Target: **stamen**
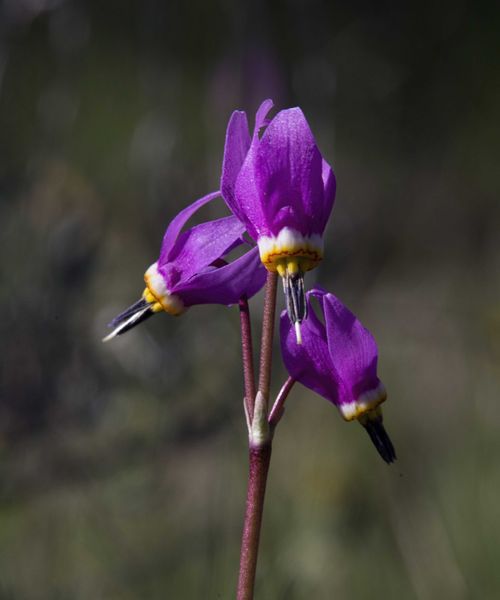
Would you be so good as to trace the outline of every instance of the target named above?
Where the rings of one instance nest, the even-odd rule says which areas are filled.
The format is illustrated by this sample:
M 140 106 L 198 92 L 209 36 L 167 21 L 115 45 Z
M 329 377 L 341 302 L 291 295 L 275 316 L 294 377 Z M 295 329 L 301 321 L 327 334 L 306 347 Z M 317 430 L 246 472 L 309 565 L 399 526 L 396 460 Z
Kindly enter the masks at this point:
M 394 447 L 383 425 L 383 419 L 380 409 L 376 409 L 364 414 L 359 420 L 360 424 L 364 427 L 369 435 L 372 442 L 380 455 L 386 463 L 390 464 L 396 460 L 396 455 Z
M 287 264 L 287 270 L 289 275 L 293 276 L 299 274 L 300 270 L 299 269 L 298 259 L 288 259 Z
M 288 267 L 283 280 L 287 311 L 290 319 L 295 328 L 298 345 L 302 343 L 302 339 L 300 325 L 307 315 L 307 305 L 305 297 L 304 282 L 304 274 L 299 270 L 290 275 Z
M 295 329 L 297 344 L 300 345 L 302 344 L 301 325 L 300 322 L 297 321 L 295 324 Z
M 111 321 L 110 326 L 115 328 L 111 333 L 103 338 L 102 342 L 107 342 L 115 337 L 124 333 L 147 319 L 155 313 L 153 307 L 143 298 L 135 303 Z
M 108 327 L 115 327 L 123 322 L 131 316 L 136 314 L 139 311 L 143 309 L 147 306 L 147 302 L 144 297 L 140 298 L 140 299 L 117 316 L 108 324 Z
M 285 277 L 286 273 L 286 267 L 284 263 L 282 262 L 278 262 L 277 265 L 277 271 L 279 275 L 283 278 Z

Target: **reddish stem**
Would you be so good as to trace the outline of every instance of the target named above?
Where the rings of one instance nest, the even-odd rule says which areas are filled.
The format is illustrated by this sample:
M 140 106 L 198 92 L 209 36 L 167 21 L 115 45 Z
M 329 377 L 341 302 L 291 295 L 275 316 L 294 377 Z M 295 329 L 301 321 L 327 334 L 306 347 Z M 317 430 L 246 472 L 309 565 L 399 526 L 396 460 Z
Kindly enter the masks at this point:
M 253 416 L 256 390 L 253 357 L 253 349 L 249 306 L 247 298 L 243 297 L 239 302 L 242 352 L 243 372 L 244 376 L 245 396 L 245 403 L 248 416 L 251 422 Z
M 263 316 L 262 334 L 260 354 L 259 384 L 258 389 L 264 396 L 267 400 L 269 395 L 271 372 L 275 314 L 277 282 L 277 273 L 268 272 L 267 276 L 265 302 Z
M 292 388 L 295 383 L 295 378 L 294 380 L 290 375 L 283 385 L 279 393 L 271 410 L 268 419 L 268 423 L 273 431 L 276 426 L 282 417 L 284 410 L 284 405 L 287 398 Z
M 240 560 L 240 568 L 237 593 L 237 600 L 252 600 L 254 596 L 254 588 L 261 526 L 267 477 L 271 455 L 271 442 L 264 446 L 249 449 L 249 475 L 244 526 L 242 540 Z
M 260 357 L 259 384 L 250 424 L 249 474 L 246 505 L 240 559 L 240 569 L 238 582 L 237 595 L 238 600 L 253 600 L 258 552 L 266 485 L 271 455 L 271 435 L 267 419 L 267 406 L 269 394 L 271 371 L 277 284 L 277 274 L 268 272 L 265 296 Z

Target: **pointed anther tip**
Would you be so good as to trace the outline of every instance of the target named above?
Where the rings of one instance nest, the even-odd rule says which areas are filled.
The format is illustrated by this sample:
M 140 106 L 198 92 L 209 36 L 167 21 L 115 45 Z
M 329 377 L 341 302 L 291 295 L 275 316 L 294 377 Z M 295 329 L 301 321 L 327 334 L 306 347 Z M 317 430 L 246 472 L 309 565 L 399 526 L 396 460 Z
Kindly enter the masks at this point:
M 397 458 L 393 444 L 382 423 L 382 419 L 380 417 L 376 418 L 370 418 L 360 422 L 367 432 L 372 442 L 382 459 L 389 465 L 393 463 Z
M 106 343 L 110 341 L 119 335 L 123 328 L 124 327 L 121 326 L 117 327 L 110 333 L 101 339 L 102 343 Z
M 117 336 L 122 334 L 128 331 L 152 316 L 152 315 L 156 314 L 153 306 L 146 300 L 143 298 L 137 302 L 115 318 L 111 323 L 111 326 L 114 327 L 113 331 L 102 339 L 102 342 L 105 343 Z

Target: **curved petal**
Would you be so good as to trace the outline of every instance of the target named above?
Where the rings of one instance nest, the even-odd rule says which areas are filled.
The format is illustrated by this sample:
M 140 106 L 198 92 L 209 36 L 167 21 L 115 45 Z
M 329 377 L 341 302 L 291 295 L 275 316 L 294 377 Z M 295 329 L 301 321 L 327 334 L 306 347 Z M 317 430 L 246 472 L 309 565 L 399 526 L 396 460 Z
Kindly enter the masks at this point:
M 346 397 L 340 398 L 342 402 L 356 401 L 361 395 L 377 388 L 380 382 L 377 376 L 377 364 L 378 354 L 376 342 L 372 335 L 350 311 L 332 294 L 326 294 L 323 300 L 329 353 L 332 364 L 343 383 L 342 392 Z
M 266 226 L 261 199 L 255 184 L 254 161 L 256 150 L 260 142 L 258 135 L 261 128 L 267 125 L 267 115 L 273 106 L 272 100 L 266 99 L 260 106 L 256 114 L 254 130 L 252 141 L 248 138 L 248 148 L 246 146 L 248 129 L 246 114 L 243 122 L 243 117 L 236 115 L 245 113 L 233 113 L 228 129 L 222 179 L 221 185 L 226 202 L 235 215 L 246 225 L 249 235 L 256 241 L 260 235 L 270 235 L 270 231 Z M 246 156 L 241 159 L 242 153 L 240 148 L 246 147 Z
M 260 141 L 255 155 L 254 168 L 255 185 L 262 203 L 265 219 L 274 236 L 285 226 L 300 231 L 303 235 L 322 234 L 329 214 L 325 214 L 324 200 L 324 185 L 322 175 L 322 158 L 308 124 L 300 108 L 293 108 L 280 112 L 270 123 Z
M 323 159 L 322 164 L 322 176 L 324 187 L 324 192 L 322 212 L 325 217 L 323 228 L 324 229 L 329 216 L 332 210 L 335 198 L 336 190 L 336 179 L 333 171 L 330 165 Z
M 234 193 L 235 182 L 250 147 L 251 141 L 246 113 L 242 111 L 234 111 L 231 117 L 227 128 L 222 170 L 221 183 L 221 191 L 224 199 L 229 208 L 242 222 L 244 219 Z
M 167 228 L 162 241 L 161 249 L 159 259 L 160 264 L 165 262 L 168 260 L 168 256 L 176 241 L 182 229 L 191 216 L 204 205 L 216 198 L 221 196 L 221 192 L 217 191 L 209 194 L 199 199 L 181 211 L 171 222 Z
M 274 104 L 271 99 L 265 99 L 261 104 L 258 109 L 256 113 L 254 129 L 254 138 L 257 137 L 261 128 L 268 125 L 269 123 L 267 116 L 270 110 L 273 108 Z
M 307 312 L 307 324 L 313 333 L 327 340 L 326 329 L 324 324 L 317 316 L 314 308 L 311 303 L 311 298 L 313 297 L 317 299 L 319 303 L 321 313 L 323 313 L 323 299 L 327 292 L 320 286 L 306 292 Z
M 222 194 L 230 210 L 243 222 L 248 222 L 245 210 L 245 204 L 241 205 L 235 192 L 235 184 L 240 171 L 251 146 L 258 143 L 258 134 L 261 128 L 268 124 L 267 115 L 273 106 L 273 100 L 268 99 L 262 102 L 256 113 L 253 141 L 250 136 L 247 117 L 245 111 L 234 111 L 228 124 L 226 135 L 221 181 L 221 188 Z
M 251 297 L 259 291 L 265 284 L 267 273 L 261 262 L 257 248 L 254 248 L 244 255 L 226 266 L 211 269 L 188 280 L 172 290 L 181 297 L 186 307 L 197 304 L 222 304 L 229 305 L 237 303 L 242 296 Z
M 179 236 L 169 254 L 168 270 L 174 269 L 178 276 L 178 281 L 185 282 L 194 275 L 199 273 L 216 260 L 223 256 L 232 249 L 243 242 L 242 237 L 245 231 L 245 226 L 233 215 L 201 224 L 189 229 Z M 163 265 L 159 262 L 159 269 L 161 273 Z
M 286 311 L 282 312 L 280 320 L 280 331 L 282 356 L 286 368 L 291 376 L 305 386 L 334 403 L 338 404 L 338 393 L 336 373 L 332 368 L 326 337 L 325 327 L 316 316 L 310 305 L 307 319 L 301 325 L 302 345 L 297 344 L 295 332 Z
M 256 241 L 261 235 L 272 235 L 263 206 L 264 201 L 261 198 L 256 184 L 255 161 L 256 151 L 260 142 L 256 136 L 254 139 L 238 175 L 235 185 L 235 195 L 241 220 L 245 223 L 248 233 Z

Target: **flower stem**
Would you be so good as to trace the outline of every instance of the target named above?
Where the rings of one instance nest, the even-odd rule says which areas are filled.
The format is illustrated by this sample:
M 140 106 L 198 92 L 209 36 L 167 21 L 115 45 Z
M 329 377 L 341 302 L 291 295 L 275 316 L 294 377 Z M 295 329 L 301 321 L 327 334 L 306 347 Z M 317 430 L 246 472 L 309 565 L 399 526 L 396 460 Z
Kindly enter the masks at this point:
M 277 282 L 277 274 L 271 272 L 267 273 L 266 291 L 263 318 L 261 347 L 260 351 L 259 390 L 267 400 L 269 395 L 271 372 L 275 314 Z
M 255 578 L 264 501 L 267 478 L 271 455 L 271 441 L 267 445 L 249 449 L 249 475 L 244 526 L 242 539 L 240 561 L 240 568 L 237 593 L 237 600 L 253 600 L 254 593 Z
M 249 474 L 245 514 L 240 557 L 240 567 L 237 592 L 237 600 L 253 600 L 254 594 L 255 578 L 266 485 L 272 449 L 272 437 L 268 422 L 268 402 L 270 386 L 277 283 L 277 275 L 273 273 L 268 273 L 265 296 L 262 331 L 258 392 L 255 397 L 250 418 L 249 459 Z
M 292 388 L 295 383 L 295 379 L 289 376 L 283 385 L 269 414 L 268 421 L 272 431 L 274 429 L 280 420 L 283 414 L 284 410 L 284 404 Z
M 242 354 L 245 394 L 245 404 L 247 413 L 251 422 L 253 418 L 256 390 L 253 357 L 253 351 L 250 314 L 248 301 L 246 297 L 242 297 L 239 302 L 240 319 Z

